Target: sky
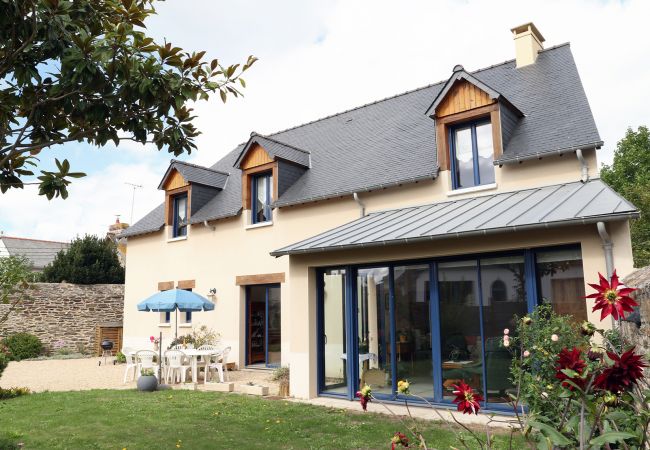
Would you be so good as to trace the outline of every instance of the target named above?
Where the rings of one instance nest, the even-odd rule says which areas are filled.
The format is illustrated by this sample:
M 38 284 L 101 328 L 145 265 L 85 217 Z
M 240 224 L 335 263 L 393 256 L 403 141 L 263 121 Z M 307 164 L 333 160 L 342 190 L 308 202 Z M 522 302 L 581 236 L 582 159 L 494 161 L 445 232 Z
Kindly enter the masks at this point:
M 196 124 L 202 133 L 197 139 L 198 150 L 179 159 L 210 166 L 240 143 L 246 141 L 252 131 L 267 134 L 449 78 L 456 63 L 471 71 L 515 58 L 511 28 L 532 20 L 546 39 L 545 48 L 569 41 L 604 144 L 598 155 L 602 164 L 611 162 L 617 141 L 622 138 L 627 128 L 650 124 L 650 40 L 647 36 L 647 19 L 650 15 L 650 3 L 646 0 L 507 1 L 465 0 L 412 1 L 354 0 L 248 0 L 229 2 L 218 0 L 168 0 L 157 5 L 157 15 L 147 22 L 148 32 L 159 41 L 166 40 L 189 51 L 207 50 L 206 58 L 218 58 L 225 64 L 243 62 L 251 53 L 260 59 L 246 74 L 245 97 L 222 103 L 218 96 L 195 104 Z M 157 187 L 173 154 L 131 142 L 98 148 L 73 142 L 41 153 L 44 164 L 50 164 L 54 157 L 70 159 L 72 170 L 86 172 L 89 176 L 73 181 L 68 199 L 46 200 L 33 186 L 0 195 L 0 228 L 6 235 L 66 241 L 85 234 L 103 234 L 119 214 L 121 222 L 135 222 L 165 199 Z M 128 183 L 138 184 L 133 203 L 133 189 Z

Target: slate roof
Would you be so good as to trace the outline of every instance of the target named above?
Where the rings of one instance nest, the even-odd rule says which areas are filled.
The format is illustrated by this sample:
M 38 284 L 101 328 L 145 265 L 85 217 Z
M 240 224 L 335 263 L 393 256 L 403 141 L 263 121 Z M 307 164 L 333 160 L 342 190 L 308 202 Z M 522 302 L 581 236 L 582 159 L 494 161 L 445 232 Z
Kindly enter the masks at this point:
M 401 184 L 436 178 L 438 171 L 436 148 L 435 121 L 425 114 L 448 80 L 444 81 L 262 137 L 271 140 L 281 146 L 309 151 L 310 168 L 274 202 L 277 207 L 293 205 Z M 518 108 L 524 115 L 516 126 L 500 160 L 494 164 L 504 164 L 551 154 L 573 151 L 578 148 L 597 147 L 602 144 L 568 43 L 541 51 L 535 64 L 517 69 L 513 60 L 469 73 L 474 78 L 497 92 Z M 241 172 L 235 167 L 247 142 L 238 146 L 211 168 L 229 174 L 228 185 L 190 219 L 191 223 L 237 215 L 241 210 Z M 159 230 L 164 222 L 164 210 L 160 206 L 124 232 L 122 236 L 130 236 Z
M 14 256 L 22 255 L 29 259 L 32 264 L 32 269 L 40 271 L 54 260 L 59 251 L 69 248 L 70 244 L 62 242 L 32 239 L 4 236 L 0 236 L 0 240 L 4 246 L 8 254 L 3 256 Z M 4 251 L 0 251 L 0 256 L 4 255 Z M 1 244 L 0 250 L 3 250 Z
M 441 202 L 426 205 L 376 212 L 292 245 L 273 251 L 271 255 L 276 256 L 405 243 L 409 243 L 474 235 L 484 235 L 500 232 L 547 228 L 555 226 L 591 223 L 639 217 L 638 210 L 598 178 L 586 183 L 576 182 Z
M 157 189 L 162 189 L 165 181 L 170 172 L 175 169 L 180 173 L 187 182 L 199 184 L 219 189 L 223 189 L 229 176 L 228 172 L 221 171 L 177 160 L 171 160 L 170 164 Z
M 243 157 L 248 151 L 252 144 L 256 143 L 262 146 L 267 152 L 272 159 L 282 159 L 289 161 L 307 168 L 310 166 L 310 152 L 255 133 L 252 133 L 251 137 L 240 153 L 233 167 L 239 168 L 242 161 Z

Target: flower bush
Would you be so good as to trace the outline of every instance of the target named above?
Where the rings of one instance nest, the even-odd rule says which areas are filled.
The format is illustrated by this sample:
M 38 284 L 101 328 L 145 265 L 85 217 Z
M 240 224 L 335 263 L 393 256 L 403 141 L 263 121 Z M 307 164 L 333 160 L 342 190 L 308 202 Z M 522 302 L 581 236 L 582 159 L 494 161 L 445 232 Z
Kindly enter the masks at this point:
M 514 419 L 490 417 L 483 437 L 457 420 L 452 412 L 451 419 L 471 436 L 472 442 L 468 441 L 467 434 L 456 433 L 459 443 L 466 449 L 491 449 L 490 423 L 502 422 L 509 426 L 512 434 L 520 434 L 532 448 L 609 449 L 637 449 L 650 448 L 650 386 L 644 375 L 644 369 L 650 367 L 644 358 L 622 338 L 617 329 L 605 331 L 588 322 L 577 325 L 572 318 L 555 314 L 550 305 L 540 305 L 529 315 L 516 319 L 516 331 L 504 329 L 502 344 L 512 352 L 511 380 L 515 387 L 508 393 L 514 414 Z M 609 281 L 599 273 L 599 284 L 590 284 L 597 292 L 585 297 L 595 299 L 594 311 L 601 310 L 601 321 L 610 316 L 619 321 L 637 304 L 629 295 L 635 290 L 621 285 L 615 271 Z M 411 418 L 407 398 L 414 397 L 431 407 L 444 422 L 450 422 L 425 399 L 411 393 L 408 380 L 399 380 L 396 394 L 407 396 L 404 401 L 412 423 L 391 437 L 391 448 L 409 447 L 409 438 L 401 431 L 408 431 L 419 448 L 428 448 L 416 422 Z M 483 397 L 462 380 L 453 386 L 457 411 L 466 414 L 478 414 Z M 391 410 L 372 395 L 372 386 L 364 385 L 356 394 L 365 412 L 373 399 Z M 511 438 L 510 448 L 515 444 Z

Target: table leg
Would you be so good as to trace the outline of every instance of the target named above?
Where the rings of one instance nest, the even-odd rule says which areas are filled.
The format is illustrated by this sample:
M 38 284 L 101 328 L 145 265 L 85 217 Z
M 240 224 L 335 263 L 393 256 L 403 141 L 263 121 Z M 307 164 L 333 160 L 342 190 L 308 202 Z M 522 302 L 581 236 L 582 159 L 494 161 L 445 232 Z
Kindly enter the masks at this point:
M 198 381 L 197 366 L 198 368 L 198 358 L 197 356 L 193 356 L 192 361 L 192 381 L 195 383 L 199 382 Z

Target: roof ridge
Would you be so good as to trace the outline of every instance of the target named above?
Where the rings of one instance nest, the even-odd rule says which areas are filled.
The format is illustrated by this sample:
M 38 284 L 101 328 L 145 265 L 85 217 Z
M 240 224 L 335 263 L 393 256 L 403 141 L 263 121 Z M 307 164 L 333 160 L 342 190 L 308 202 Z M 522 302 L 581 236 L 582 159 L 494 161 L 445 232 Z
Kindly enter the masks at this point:
M 170 160 L 170 164 L 178 163 L 190 166 L 201 169 L 203 169 L 219 173 L 225 175 L 229 176 L 231 174 L 230 173 L 208 167 L 203 166 L 196 164 L 183 161 L 174 159 Z
M 42 242 L 55 243 L 69 245 L 70 243 L 71 242 L 57 241 L 40 239 L 28 238 L 18 237 L 14 236 L 10 236 L 2 234 L 1 236 L 0 234 L 0 239 L 6 238 L 19 240 L 32 241 Z
M 426 89 L 437 85 L 446 83 L 449 78 L 448 78 L 420 87 L 409 90 L 390 96 L 370 102 L 351 108 L 300 124 L 277 131 L 262 136 L 272 136 L 308 125 L 360 109 L 385 101 Z M 471 71 L 467 72 L 472 75 L 487 70 L 514 62 L 517 59 L 513 58 L 500 63 L 498 63 Z M 557 48 L 570 45 L 570 42 L 565 42 L 539 51 L 538 53 L 542 53 L 557 49 Z M 249 141 L 244 142 L 238 145 L 244 144 Z
M 285 146 L 304 153 L 308 155 L 312 154 L 311 153 L 310 151 L 302 149 L 298 147 L 288 143 L 272 138 L 268 137 L 268 136 L 257 133 L 254 134 L 265 139 L 267 139 L 278 144 Z

